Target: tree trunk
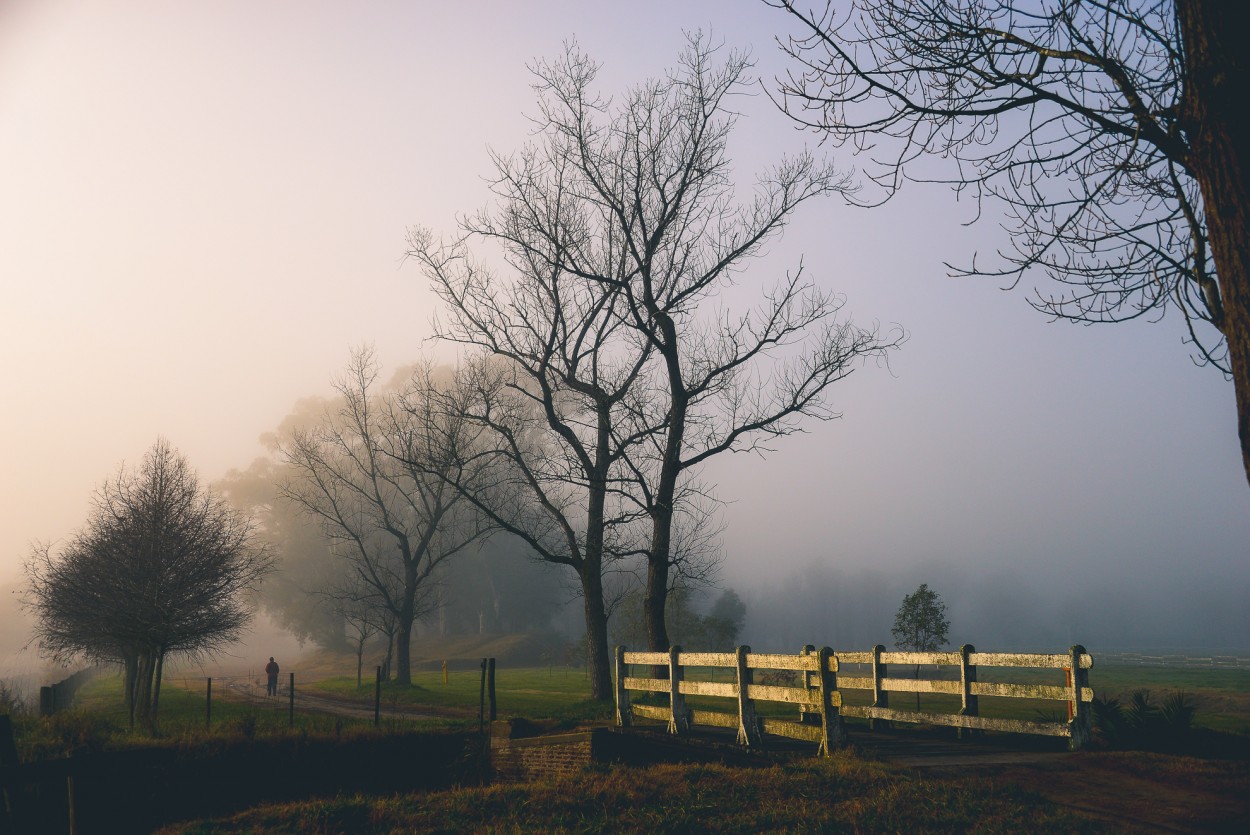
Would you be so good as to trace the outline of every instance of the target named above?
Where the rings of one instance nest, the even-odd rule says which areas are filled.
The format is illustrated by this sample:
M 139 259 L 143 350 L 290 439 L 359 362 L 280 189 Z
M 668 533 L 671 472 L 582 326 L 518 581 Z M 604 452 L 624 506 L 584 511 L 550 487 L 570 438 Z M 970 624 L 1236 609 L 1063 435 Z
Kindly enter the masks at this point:
M 1225 318 L 1220 327 L 1227 341 L 1235 391 L 1243 466 L 1250 481 L 1250 181 L 1242 154 L 1250 145 L 1250 130 L 1244 108 L 1250 97 L 1243 37 L 1247 27 L 1247 6 L 1225 0 L 1176 0 L 1186 64 L 1185 122 L 1191 153 L 1190 167 L 1201 188 L 1212 255 L 1215 261 Z
M 162 649 L 157 655 L 155 668 L 151 712 L 152 717 L 155 718 L 158 713 L 159 700 L 163 673 L 164 650 Z
M 603 599 L 601 568 L 597 560 L 592 568 L 589 560 L 584 562 L 580 577 L 583 593 L 587 634 L 587 661 L 592 690 L 592 698 L 599 701 L 612 701 L 615 697 L 611 676 L 611 657 L 608 651 L 607 617 Z
M 137 693 L 138 671 L 138 656 L 132 653 L 127 655 L 124 660 L 124 687 L 126 704 L 130 726 L 133 728 L 135 722 Z
M 657 488 L 651 511 L 653 528 L 651 546 L 648 553 L 647 583 L 644 598 L 644 619 L 650 651 L 666 652 L 671 644 L 665 617 L 671 562 L 671 541 L 677 483 L 681 472 L 681 456 L 684 445 L 684 433 L 689 402 L 682 375 L 678 349 L 678 340 L 675 322 L 651 303 L 650 308 L 661 333 L 660 350 L 664 357 L 669 388 L 668 429 Z
M 404 595 L 397 617 L 396 654 L 396 680 L 398 684 L 405 686 L 411 685 L 410 647 L 415 616 L 415 601 L 418 583 L 416 560 L 412 557 L 406 547 L 404 551 L 405 577 Z
M 151 721 L 152 695 L 152 684 L 155 662 L 154 653 L 148 649 L 138 654 L 137 675 L 135 691 L 135 716 L 138 721 L 146 725 Z

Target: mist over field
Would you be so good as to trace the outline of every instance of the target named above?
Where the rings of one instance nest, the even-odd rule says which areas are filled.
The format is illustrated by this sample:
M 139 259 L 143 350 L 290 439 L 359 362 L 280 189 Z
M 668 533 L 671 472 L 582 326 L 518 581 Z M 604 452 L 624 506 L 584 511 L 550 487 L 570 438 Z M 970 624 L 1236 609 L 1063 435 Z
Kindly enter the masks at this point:
M 16 0 L 0 12 L 0 179 L 0 357 L 6 463 L 0 499 L 0 679 L 51 678 L 61 673 L 24 647 L 30 624 L 15 602 L 33 542 L 65 543 L 86 522 L 95 487 L 164 436 L 218 487 L 273 462 L 273 434 L 329 398 L 353 347 L 373 345 L 385 378 L 418 361 L 454 366 L 462 352 L 431 337 L 439 303 L 404 248 L 411 225 L 454 235 L 456 219 L 490 203 L 491 149 L 508 156 L 532 138 L 535 98 L 526 64 L 575 42 L 603 66 L 598 87 L 610 94 L 672 66 L 686 30 L 705 29 L 729 49 L 751 50 L 759 82 L 732 103 L 740 118 L 730 145 L 738 191 L 749 196 L 757 171 L 807 147 L 861 180 L 864 160 L 794 128 L 767 95 L 784 66 L 773 42 L 788 23 L 758 0 L 593 4 L 556 0 L 520 4 L 162 3 Z M 948 277 L 947 265 L 989 257 L 1008 244 L 999 228 L 943 187 L 913 182 L 882 208 L 860 209 L 834 197 L 802 206 L 781 237 L 716 302 L 740 310 L 799 265 L 819 288 L 841 295 L 854 322 L 906 329 L 907 341 L 885 361 L 867 363 L 831 390 L 836 421 L 806 421 L 803 433 L 771 441 L 766 452 L 720 456 L 698 473 L 722 502 L 721 570 L 691 604 L 703 614 L 729 588 L 747 605 L 741 643 L 792 652 L 809 643 L 850 650 L 891 643 L 890 628 L 902 597 L 927 582 L 949 605 L 951 643 L 994 649 L 1162 650 L 1250 654 L 1250 494 L 1240 460 L 1232 385 L 1213 369 L 1195 366 L 1178 317 L 1093 328 L 1049 321 L 1026 303 L 1041 275 L 1010 281 Z M 522 548 L 498 545 L 465 558 L 463 573 L 445 580 L 458 594 L 419 621 L 414 644 L 445 631 L 535 631 L 579 641 L 580 605 L 567 575 L 530 564 Z M 292 602 L 315 584 L 290 561 L 265 581 L 263 618 L 219 663 L 244 669 L 344 640 Z M 172 675 L 207 670 L 181 661 Z

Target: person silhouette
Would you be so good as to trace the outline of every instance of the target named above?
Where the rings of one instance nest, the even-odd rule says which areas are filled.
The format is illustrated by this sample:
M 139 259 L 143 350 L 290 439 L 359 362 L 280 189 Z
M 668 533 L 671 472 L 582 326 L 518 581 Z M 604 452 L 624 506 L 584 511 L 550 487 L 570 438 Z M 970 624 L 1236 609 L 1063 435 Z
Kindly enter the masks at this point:
M 279 666 L 276 662 L 274 657 L 270 657 L 269 661 L 265 668 L 265 672 L 267 676 L 267 696 L 273 697 L 277 695 L 278 685 Z

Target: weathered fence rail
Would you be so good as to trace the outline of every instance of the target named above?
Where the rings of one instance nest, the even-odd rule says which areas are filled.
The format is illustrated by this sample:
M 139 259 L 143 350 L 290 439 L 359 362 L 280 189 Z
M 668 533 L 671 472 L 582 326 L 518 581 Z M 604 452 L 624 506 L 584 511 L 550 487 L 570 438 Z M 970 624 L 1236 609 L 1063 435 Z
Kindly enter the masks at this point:
M 764 733 L 815 742 L 825 755 L 843 742 L 842 717 L 948 726 L 964 730 L 1005 732 L 1069 738 L 1072 749 L 1083 747 L 1089 739 L 1092 692 L 1087 676 L 1094 659 L 1079 645 L 1062 654 L 979 653 L 969 644 L 955 652 L 888 652 L 880 645 L 867 652 L 845 652 L 807 647 L 798 655 L 752 653 L 749 647 L 739 647 L 735 653 L 688 653 L 675 646 L 668 652 L 630 652 L 619 646 L 616 655 L 617 725 L 628 727 L 635 717 L 665 721 L 671 734 L 686 734 L 694 724 L 736 728 L 739 744 L 758 746 Z M 1068 721 L 1048 721 L 980 716 L 980 697 L 1066 702 Z M 890 693 L 935 693 L 960 697 L 957 713 L 896 709 L 889 705 Z M 979 680 L 979 671 L 990 669 L 1064 671 L 1064 684 Z M 799 708 L 797 721 L 758 716 L 756 701 L 796 704 Z M 688 708 L 685 696 L 717 697 L 737 702 L 735 712 Z M 755 683 L 757 671 L 793 671 L 796 685 Z M 937 673 L 933 678 L 890 676 L 890 665 L 928 666 Z M 733 682 L 691 679 L 689 669 L 733 669 Z M 630 691 L 666 694 L 668 705 L 634 704 Z M 630 675 L 633 665 L 666 668 L 666 678 Z M 844 691 L 869 691 L 867 705 L 846 703 Z M 855 665 L 866 668 L 867 675 L 845 675 L 843 668 Z M 943 669 L 958 671 L 944 676 Z
M 98 673 L 99 669 L 95 667 L 80 670 L 72 674 L 62 681 L 40 688 L 39 707 L 39 714 L 45 716 L 51 715 L 69 708 L 79 688 Z

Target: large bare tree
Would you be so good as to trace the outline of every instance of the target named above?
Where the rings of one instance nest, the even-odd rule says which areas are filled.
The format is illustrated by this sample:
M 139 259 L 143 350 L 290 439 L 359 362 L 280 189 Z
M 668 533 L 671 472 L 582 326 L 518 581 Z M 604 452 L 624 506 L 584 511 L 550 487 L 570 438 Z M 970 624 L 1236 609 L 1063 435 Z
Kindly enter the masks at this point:
M 1250 91 L 1241 36 L 1250 20 L 1246 4 L 1206 0 L 873 0 L 844 4 L 764 0 L 789 14 L 800 32 L 780 43 L 795 65 L 780 83 L 779 103 L 788 114 L 834 142 L 872 150 L 873 177 L 889 198 L 909 176 L 951 182 L 959 192 L 1003 205 L 1011 244 L 990 263 L 974 261 L 956 273 L 998 276 L 1014 284 L 1035 267 L 1054 281 L 1055 290 L 1038 291 L 1031 303 L 1051 316 L 1085 322 L 1115 322 L 1179 311 L 1199 359 L 1234 379 L 1243 462 L 1250 479 L 1250 210 L 1250 176 L 1243 157 L 1250 142 L 1242 112 Z M 955 163 L 949 175 L 923 159 L 936 156 Z
M 123 468 L 99 489 L 86 527 L 59 551 L 41 545 L 25 565 L 29 581 L 28 605 L 38 617 L 34 635 L 41 649 L 60 661 L 79 656 L 92 661 L 122 664 L 126 674 L 125 692 L 131 719 L 150 720 L 157 713 L 164 660 L 171 655 L 193 656 L 216 651 L 238 638 L 252 615 L 251 593 L 272 565 L 267 551 L 254 543 L 251 521 L 201 484 L 186 459 L 161 438 L 134 471 Z
M 536 141 L 514 157 L 495 156 L 494 187 L 500 206 L 464 220 L 459 248 L 434 248 L 427 233 L 415 238 L 413 249 L 449 305 L 453 327 L 443 335 L 485 347 L 528 368 L 535 381 L 551 376 L 553 347 L 560 353 L 561 387 L 577 391 L 601 418 L 598 429 L 613 460 L 588 458 L 581 478 L 615 483 L 651 527 L 642 551 L 647 559 L 646 621 L 652 649 L 668 648 L 664 611 L 674 559 L 673 530 L 682 490 L 701 463 L 724 451 L 766 450 L 770 440 L 800 430 L 803 418 L 832 418 L 824 395 L 865 357 L 881 356 L 900 340 L 838 321 L 841 299 L 809 283 L 800 267 L 760 293 L 756 309 L 739 313 L 720 307 L 720 299 L 804 201 L 845 189 L 846 179 L 805 152 L 759 175 L 753 196 L 738 204 L 726 145 L 736 120 L 728 99 L 751 84 L 748 58 L 734 52 L 724 56 L 701 35 L 692 35 L 676 69 L 611 101 L 593 90 L 599 66 L 572 45 L 561 58 L 533 65 L 539 99 Z M 516 277 L 502 296 L 496 278 L 469 260 L 462 246 L 470 236 L 499 245 Z M 559 417 L 557 388 L 546 383 L 543 408 Z M 529 343 L 523 351 L 513 347 L 519 336 Z
M 411 640 L 414 621 L 424 610 L 430 577 L 438 566 L 476 542 L 490 529 L 483 516 L 449 485 L 462 477 L 455 470 L 464 464 L 448 443 L 461 429 L 444 421 L 457 419 L 436 407 L 439 385 L 434 368 L 419 364 L 396 391 L 380 391 L 377 385 L 378 367 L 371 349 L 354 351 L 345 375 L 335 384 L 339 397 L 316 428 L 294 430 L 279 442 L 279 450 L 295 473 L 281 488 L 283 493 L 320 522 L 323 532 L 351 569 L 353 587 L 369 590 L 362 598 L 375 601 L 394 617 L 397 682 L 411 684 Z

